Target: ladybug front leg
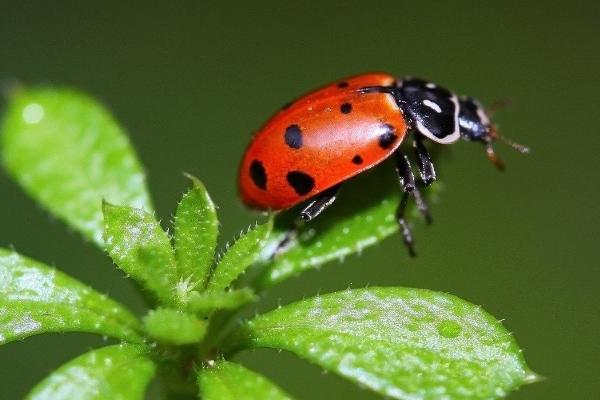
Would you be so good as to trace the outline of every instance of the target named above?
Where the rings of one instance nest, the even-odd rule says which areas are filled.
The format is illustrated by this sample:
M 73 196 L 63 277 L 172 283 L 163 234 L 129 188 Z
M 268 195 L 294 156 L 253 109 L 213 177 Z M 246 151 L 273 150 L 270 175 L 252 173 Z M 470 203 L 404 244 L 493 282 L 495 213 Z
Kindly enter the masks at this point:
M 415 134 L 414 137 L 413 145 L 416 157 L 418 161 L 418 167 L 421 179 L 425 185 L 429 185 L 436 180 L 436 174 L 434 165 L 431 159 L 431 157 L 423 143 L 421 134 Z

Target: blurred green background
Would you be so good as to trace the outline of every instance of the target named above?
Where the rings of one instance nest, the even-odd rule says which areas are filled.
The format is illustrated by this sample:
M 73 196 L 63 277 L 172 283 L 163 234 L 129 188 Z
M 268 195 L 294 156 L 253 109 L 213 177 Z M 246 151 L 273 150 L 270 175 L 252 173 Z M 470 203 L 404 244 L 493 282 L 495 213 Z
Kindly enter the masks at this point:
M 599 93 L 600 49 L 600 2 L 452 2 L 392 1 L 380 2 L 323 1 L 315 2 L 138 2 L 3 2 L 0 11 L 0 81 L 17 79 L 26 84 L 52 84 L 78 87 L 103 101 L 127 128 L 149 174 L 149 182 L 160 217 L 167 221 L 187 183 L 180 172 L 187 171 L 203 179 L 219 207 L 224 241 L 257 218 L 242 207 L 236 196 L 235 178 L 238 161 L 252 132 L 281 105 L 305 91 L 343 76 L 374 70 L 427 77 L 462 94 L 476 95 L 487 103 L 509 97 L 513 104 L 496 116 L 504 134 L 531 146 L 532 154 L 524 156 L 497 145 L 509 168 L 501 175 L 486 160 L 481 147 L 463 143 L 442 150 L 449 155 L 437 165 L 445 190 L 433 211 L 435 224 L 415 229 L 419 258 L 409 261 L 397 237 L 361 254 L 289 281 L 271 291 L 260 307 L 268 308 L 313 294 L 366 285 L 399 285 L 447 291 L 483 306 L 513 330 L 531 367 L 549 379 L 510 396 L 515 399 L 597 398 L 600 384 L 596 369 L 600 360 L 598 302 L 600 270 L 596 255 L 598 248 L 598 165 L 600 145 Z M 143 303 L 129 282 L 113 268 L 107 257 L 43 211 L 1 172 L 0 179 L 0 244 L 58 267 L 141 311 Z M 68 359 L 104 341 L 92 335 L 41 336 L 0 347 L 0 399 L 20 398 L 34 382 Z M 279 382 L 285 389 L 302 399 L 370 399 L 376 397 L 285 353 L 261 351 L 242 354 L 239 360 Z

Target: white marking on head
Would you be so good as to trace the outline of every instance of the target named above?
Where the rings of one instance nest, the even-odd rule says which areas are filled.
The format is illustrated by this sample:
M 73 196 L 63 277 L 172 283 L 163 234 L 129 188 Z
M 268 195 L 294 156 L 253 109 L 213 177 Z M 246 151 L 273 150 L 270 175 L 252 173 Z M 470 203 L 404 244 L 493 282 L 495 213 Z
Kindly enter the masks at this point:
M 436 88 L 436 85 L 434 83 L 430 82 L 429 81 L 426 85 L 425 84 L 426 88 L 432 89 Z
M 416 122 L 417 130 L 429 138 L 437 142 L 439 139 L 430 131 L 418 120 Z
M 437 137 L 423 125 L 418 121 L 416 123 L 418 131 L 433 141 L 442 144 L 450 144 L 455 142 L 460 139 L 459 123 L 458 122 L 459 106 L 458 99 L 456 95 L 452 95 L 450 99 L 454 104 L 455 108 L 454 113 L 454 129 L 452 133 L 442 138 Z
M 454 117 L 454 132 L 445 138 L 445 139 L 449 140 L 448 141 L 444 143 L 452 143 L 456 141 L 460 138 L 459 121 L 459 111 L 460 109 L 459 102 L 457 97 L 454 93 L 451 98 L 451 100 L 454 104 L 455 106 Z
M 423 105 L 424 105 L 432 109 L 438 113 L 441 113 L 441 107 L 436 103 L 430 100 L 426 99 L 422 101 Z
M 487 126 L 488 125 L 490 124 L 490 120 L 486 113 L 485 112 L 482 107 L 479 103 L 476 103 L 476 112 L 479 118 L 483 124 Z

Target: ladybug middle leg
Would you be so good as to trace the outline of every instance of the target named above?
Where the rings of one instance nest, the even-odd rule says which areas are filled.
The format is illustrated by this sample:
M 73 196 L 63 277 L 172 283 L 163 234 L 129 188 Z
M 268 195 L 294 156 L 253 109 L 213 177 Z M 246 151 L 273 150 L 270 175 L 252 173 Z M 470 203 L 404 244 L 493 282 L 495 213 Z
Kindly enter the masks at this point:
M 436 171 L 430 155 L 423 143 L 423 137 L 416 133 L 413 143 L 416 158 L 418 162 L 418 167 L 421 179 L 424 184 L 428 186 L 436 180 Z M 416 185 L 413 193 L 418 208 L 425 219 L 427 224 L 431 224 L 432 220 L 428 206 L 421 194 Z
M 431 215 L 429 211 L 429 207 L 427 203 L 423 197 L 420 191 L 416 186 L 413 192 L 413 193 L 417 207 L 421 213 L 424 217 L 427 224 L 431 224 L 432 223 L 432 219 Z
M 410 194 L 414 196 L 418 208 L 425 218 L 427 223 L 431 223 L 431 217 L 429 213 L 429 209 L 419 190 L 416 185 L 413 173 L 408 158 L 399 149 L 394 153 L 396 164 L 396 171 L 398 175 L 399 182 L 403 191 L 402 198 L 396 212 L 396 217 L 400 228 L 404 243 L 407 247 L 410 256 L 413 257 L 417 254 L 414 249 L 414 239 L 410 228 L 405 218 L 405 213 Z M 426 165 L 425 172 L 434 170 L 432 164 L 430 168 Z M 430 163 L 430 156 L 425 152 L 426 156 Z M 435 176 L 434 171 L 433 176 Z
M 414 249 L 414 241 L 411 230 L 409 226 L 404 217 L 405 212 L 408 201 L 409 196 L 409 192 L 404 192 L 400 203 L 397 209 L 396 213 L 396 217 L 400 227 L 403 241 L 406 246 L 411 257 L 415 257 L 416 253 Z
M 404 216 L 410 193 L 414 191 L 416 187 L 412 170 L 407 156 L 399 150 L 397 150 L 394 155 L 396 163 L 396 170 L 401 188 L 402 188 L 403 192 L 402 198 L 396 212 L 396 218 L 399 224 L 404 243 L 406 246 L 411 257 L 417 256 L 414 249 L 414 241 L 411 230 Z

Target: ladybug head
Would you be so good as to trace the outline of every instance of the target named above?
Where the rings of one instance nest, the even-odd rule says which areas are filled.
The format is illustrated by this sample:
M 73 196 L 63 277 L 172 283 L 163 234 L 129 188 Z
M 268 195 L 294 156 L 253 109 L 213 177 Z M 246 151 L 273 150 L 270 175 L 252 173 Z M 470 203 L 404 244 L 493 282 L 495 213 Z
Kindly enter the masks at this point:
M 529 149 L 525 146 L 513 142 L 505 138 L 499 134 L 495 125 L 491 122 L 490 115 L 477 100 L 471 97 L 461 97 L 459 100 L 459 127 L 461 136 L 466 140 L 473 141 L 478 141 L 482 143 L 486 146 L 486 153 L 491 162 L 500 170 L 504 170 L 504 164 L 494 151 L 493 144 L 496 140 L 501 140 L 516 150 L 522 153 L 528 153 Z

